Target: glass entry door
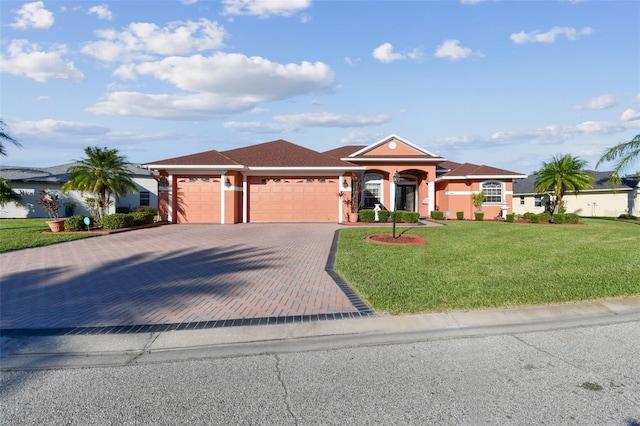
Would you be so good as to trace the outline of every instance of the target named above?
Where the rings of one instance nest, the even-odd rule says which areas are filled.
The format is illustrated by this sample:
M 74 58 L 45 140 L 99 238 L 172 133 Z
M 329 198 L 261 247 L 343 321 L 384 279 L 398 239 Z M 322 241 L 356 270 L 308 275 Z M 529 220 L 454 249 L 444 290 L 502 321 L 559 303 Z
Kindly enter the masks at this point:
M 398 185 L 396 188 L 396 209 L 399 210 L 412 211 L 416 211 L 415 201 L 415 197 L 416 189 L 415 185 Z

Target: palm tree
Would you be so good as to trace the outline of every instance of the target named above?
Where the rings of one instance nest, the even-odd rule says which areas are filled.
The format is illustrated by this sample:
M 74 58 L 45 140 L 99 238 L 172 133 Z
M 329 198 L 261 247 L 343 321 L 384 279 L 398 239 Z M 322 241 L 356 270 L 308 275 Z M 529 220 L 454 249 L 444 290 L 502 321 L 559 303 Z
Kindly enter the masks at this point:
M 635 159 L 640 158 L 640 134 L 638 134 L 630 141 L 621 143 L 608 149 L 602 156 L 596 165 L 596 169 L 603 162 L 615 161 L 618 160 L 617 164 L 615 165 L 613 173 L 610 179 L 612 186 L 617 186 L 621 181 L 620 173 L 626 169 Z
M 13 191 L 9 183 L 6 179 L 0 177 L 0 206 L 4 206 L 6 203 L 13 202 L 17 203 L 21 200 L 21 196 Z
M 14 138 L 9 135 L 8 131 L 5 130 L 6 125 L 2 119 L 0 119 L 0 156 L 6 156 L 7 154 L 4 146 L 4 142 L 7 141 L 12 143 L 18 147 L 21 147 L 20 143 L 15 140 Z
M 549 193 L 553 196 L 549 207 L 552 213 L 564 211 L 564 206 L 563 197 L 567 191 L 579 192 L 580 190 L 593 188 L 593 176 L 587 172 L 583 170 L 587 164 L 587 162 L 577 157 L 567 154 L 563 156 L 554 156 L 551 162 L 547 163 L 543 163 L 543 168 L 536 172 L 535 190 L 539 193 Z
M 107 210 L 112 195 L 122 195 L 128 192 L 138 192 L 132 180 L 133 174 L 127 169 L 128 163 L 125 158 L 119 154 L 117 149 L 113 149 L 94 147 L 86 147 L 85 152 L 87 158 L 80 160 L 78 165 L 73 166 L 68 169 L 69 179 L 62 187 L 63 193 L 72 190 L 78 190 L 83 193 L 90 193 L 94 195 L 98 206 L 98 212 L 100 221 Z
M 9 183 L 6 179 L 0 177 L 0 206 L 4 206 L 6 204 L 10 202 L 17 202 L 21 201 L 21 197 L 18 193 L 13 192 Z M 18 147 L 22 146 L 12 137 L 9 134 L 5 129 L 6 125 L 2 119 L 0 119 L 0 156 L 8 156 L 4 147 L 4 141 L 8 141 L 11 142 Z

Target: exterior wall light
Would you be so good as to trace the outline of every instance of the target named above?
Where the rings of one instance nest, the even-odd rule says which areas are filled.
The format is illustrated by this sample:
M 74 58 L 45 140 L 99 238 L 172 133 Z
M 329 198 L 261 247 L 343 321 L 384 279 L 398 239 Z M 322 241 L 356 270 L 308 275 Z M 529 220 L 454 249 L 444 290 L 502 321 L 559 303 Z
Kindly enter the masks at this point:
M 231 185 L 230 179 L 228 178 L 226 178 L 225 181 L 225 185 L 226 187 L 230 187 Z
M 348 188 L 348 183 L 346 177 L 343 181 L 342 185 L 344 189 Z

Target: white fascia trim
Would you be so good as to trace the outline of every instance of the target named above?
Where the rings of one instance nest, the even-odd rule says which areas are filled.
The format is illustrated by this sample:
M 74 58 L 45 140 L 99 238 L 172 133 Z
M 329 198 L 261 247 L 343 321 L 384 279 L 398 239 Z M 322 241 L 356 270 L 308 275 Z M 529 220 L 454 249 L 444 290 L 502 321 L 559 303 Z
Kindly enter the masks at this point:
M 205 170 L 209 171 L 213 170 L 217 171 L 224 170 L 242 170 L 246 169 L 246 166 L 240 165 L 167 165 L 149 164 L 144 166 L 151 171 L 151 169 L 156 170 L 160 169 L 169 170 Z
M 352 158 L 370 150 L 374 149 L 374 148 L 383 144 L 392 139 L 396 139 L 409 146 L 417 150 L 426 154 L 435 157 L 439 157 L 432 153 L 427 150 L 412 143 L 394 134 L 388 136 L 350 155 L 349 157 Z
M 474 180 L 483 179 L 481 180 L 496 179 L 513 179 L 526 178 L 526 175 L 465 175 L 463 176 L 445 176 L 436 178 L 436 181 L 447 180 L 473 179 Z
M 343 174 L 341 173 L 357 170 L 365 170 L 365 167 L 360 166 L 358 167 L 249 167 L 248 171 L 271 172 L 277 173 L 281 172 L 294 173 L 298 172 L 302 173 L 309 172 L 317 172 L 338 173 Z
M 433 158 L 414 158 L 396 157 L 374 158 L 360 157 L 356 159 L 348 157 L 340 159 L 344 161 L 359 162 L 385 162 L 389 163 L 398 162 L 412 162 L 427 163 L 447 161 L 443 157 Z

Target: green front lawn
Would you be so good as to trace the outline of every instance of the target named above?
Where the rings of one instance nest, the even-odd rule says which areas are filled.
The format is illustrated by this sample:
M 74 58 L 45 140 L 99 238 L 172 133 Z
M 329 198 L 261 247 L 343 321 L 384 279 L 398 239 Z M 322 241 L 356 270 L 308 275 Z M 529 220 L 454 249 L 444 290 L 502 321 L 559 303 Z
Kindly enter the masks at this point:
M 100 234 L 74 233 L 67 233 L 45 234 L 42 232 L 50 230 L 45 219 L 0 219 L 0 253 L 12 250 L 49 245 L 56 243 L 80 239 L 84 238 L 93 237 Z
M 429 244 L 421 246 L 399 246 L 379 245 L 366 242 L 365 237 L 372 234 L 392 232 L 390 228 L 350 228 L 341 231 L 335 268 L 376 311 L 396 314 L 436 311 L 476 309 L 557 303 L 606 298 L 640 294 L 640 227 L 635 223 L 584 219 L 585 225 L 542 225 L 490 222 L 447 221 L 444 227 L 412 227 L 407 233 L 423 236 Z M 398 233 L 408 228 L 398 226 Z

